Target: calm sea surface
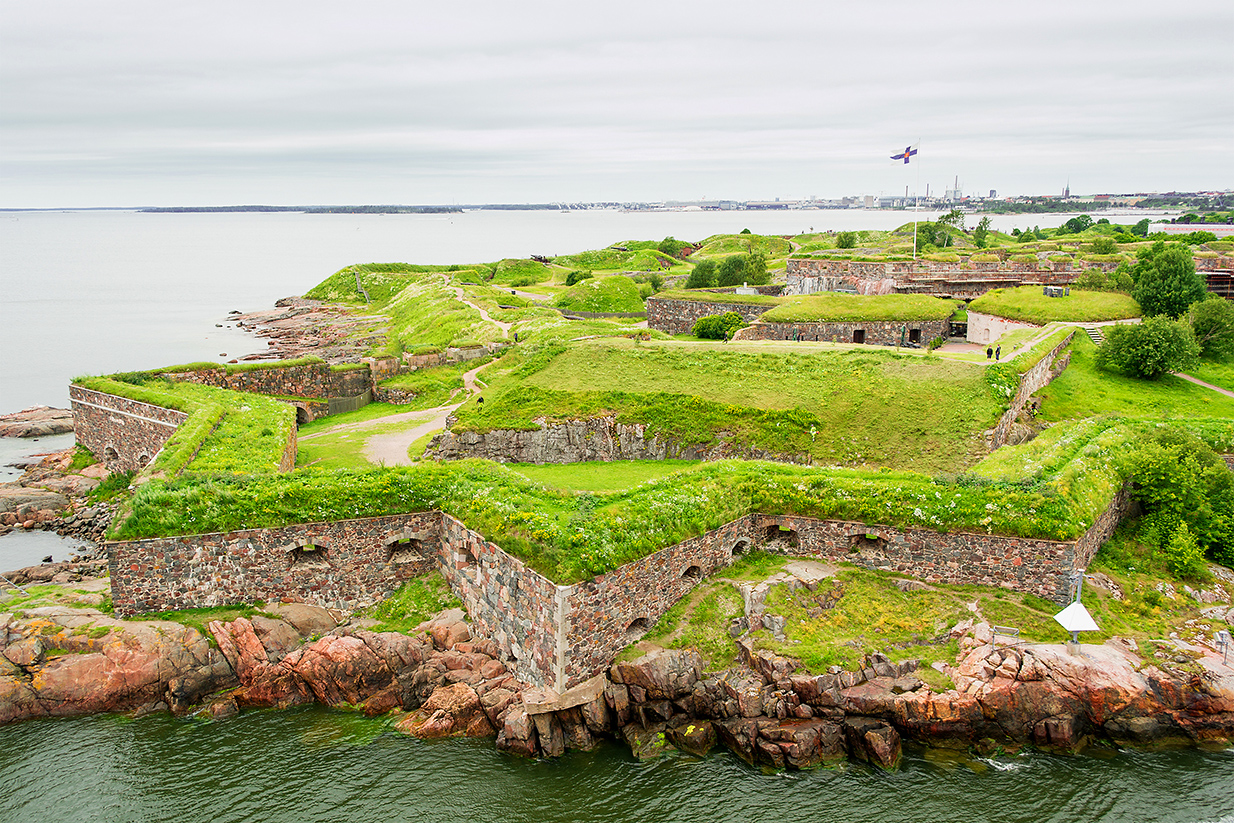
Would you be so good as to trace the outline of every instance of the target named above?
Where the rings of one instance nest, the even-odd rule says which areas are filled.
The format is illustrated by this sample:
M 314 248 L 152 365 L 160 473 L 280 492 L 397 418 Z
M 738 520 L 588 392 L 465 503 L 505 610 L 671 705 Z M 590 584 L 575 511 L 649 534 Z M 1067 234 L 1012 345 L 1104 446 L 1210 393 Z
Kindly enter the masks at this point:
M 529 762 L 499 754 L 489 742 L 419 743 L 355 715 L 314 708 L 254 713 L 216 724 L 159 717 L 132 720 L 113 716 L 37 721 L 0 728 L 0 821 L 498 821 L 922 821 L 1234 821 L 1234 752 L 1122 753 L 1099 758 L 1029 755 L 963 764 L 911 752 L 900 772 L 885 775 L 858 767 L 783 775 L 765 774 L 721 753 L 702 761 L 683 756 L 641 765 L 618 745 L 552 762 Z M 142 214 L 129 212 L 0 213 L 0 411 L 67 403 L 66 382 L 74 376 L 233 356 L 261 349 L 260 341 L 225 326 L 228 311 L 266 308 L 279 297 L 301 293 L 342 266 L 358 262 L 462 263 L 541 254 L 565 254 L 630 239 L 676 237 L 693 241 L 717 232 L 796 233 L 812 229 L 893 228 L 906 220 L 903 212 L 620 213 L 476 212 L 459 215 Z M 70 551 L 52 535 L 0 537 L 0 569 L 13 568 Z M 47 438 L 37 443 L 0 441 L 0 463 L 39 449 L 63 448 L 71 438 Z M 995 227 L 1060 225 L 1070 215 L 995 216 Z

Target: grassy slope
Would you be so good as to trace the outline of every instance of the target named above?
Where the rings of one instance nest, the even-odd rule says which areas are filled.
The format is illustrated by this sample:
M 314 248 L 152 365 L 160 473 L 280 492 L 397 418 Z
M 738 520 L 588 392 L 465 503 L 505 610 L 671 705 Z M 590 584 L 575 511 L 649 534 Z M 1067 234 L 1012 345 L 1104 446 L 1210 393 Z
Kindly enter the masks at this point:
M 1070 296 L 1059 298 L 1046 297 L 1040 287 L 1022 286 L 1012 289 L 998 289 L 990 291 L 970 303 L 968 310 L 1042 325 L 1049 322 L 1098 322 L 1136 317 L 1140 314 L 1140 307 L 1131 296 L 1112 292 L 1092 292 L 1072 289 Z
M 637 286 L 630 278 L 618 275 L 607 277 L 585 279 L 554 299 L 554 305 L 559 308 L 585 312 L 644 312 L 644 305 Z
M 1234 360 L 1228 361 L 1217 361 L 1209 359 L 1201 359 L 1198 366 L 1188 373 L 1193 376 L 1208 383 L 1230 391 L 1234 391 Z
M 1105 372 L 1096 367 L 1093 360 L 1097 348 L 1086 336 L 1078 335 L 1073 339 L 1071 364 L 1067 370 L 1039 393 L 1043 400 L 1040 413 L 1045 420 L 1055 421 L 1101 414 L 1115 414 L 1133 417 L 1219 417 L 1234 418 L 1234 399 L 1169 375 L 1153 382 Z
M 634 461 L 590 462 L 566 464 L 505 464 L 512 470 L 534 482 L 540 483 L 546 487 L 564 491 L 609 492 L 626 490 L 647 481 L 697 466 L 699 461 L 669 460 L 641 460 Z
M 102 377 L 78 378 L 74 382 L 87 388 L 185 412 L 190 416 L 172 436 L 150 466 L 150 471 L 176 474 L 182 471 L 201 472 L 245 472 L 260 473 L 277 471 L 287 439 L 295 423 L 295 411 L 291 406 L 264 396 L 193 384 L 157 379 L 138 385 Z
M 762 315 L 761 319 L 768 322 L 819 321 L 857 321 L 940 320 L 951 317 L 957 304 L 926 295 L 894 295 L 876 296 L 854 295 L 835 293 L 790 298 L 785 302 Z
M 624 340 L 585 341 L 556 356 L 544 369 L 523 378 L 502 379 L 491 369 L 486 375 L 493 387 L 483 407 L 465 406 L 459 413 L 458 429 L 528 428 L 537 414 L 559 419 L 576 414 L 587 418 L 617 411 L 631 421 L 645 422 L 695 442 L 707 442 L 714 431 L 747 428 L 746 435 L 768 449 L 812 454 L 819 463 L 911 466 L 930 471 L 957 471 L 971 461 L 978 435 L 992 424 L 1002 408 L 983 380 L 981 367 L 949 361 L 897 355 L 877 350 L 810 354 L 753 353 L 676 344 L 639 346 Z M 750 419 L 752 409 L 785 412 L 771 419 Z M 691 396 L 715 405 L 688 404 Z

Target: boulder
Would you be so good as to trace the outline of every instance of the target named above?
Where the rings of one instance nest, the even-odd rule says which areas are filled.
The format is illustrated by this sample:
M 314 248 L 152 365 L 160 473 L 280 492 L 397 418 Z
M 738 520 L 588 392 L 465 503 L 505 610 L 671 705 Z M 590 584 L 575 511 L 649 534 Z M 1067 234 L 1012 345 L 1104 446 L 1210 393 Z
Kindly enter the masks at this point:
M 665 732 L 669 741 L 677 749 L 699 757 L 705 757 L 718 743 L 718 737 L 714 726 L 710 721 L 679 717 L 666 726 Z
M 674 700 L 690 694 L 702 671 L 702 660 L 697 651 L 658 649 L 632 661 L 613 663 L 610 675 L 614 682 L 643 689 L 649 700 Z
M 334 629 L 337 623 L 326 609 L 316 606 L 300 603 L 281 603 L 266 606 L 267 611 L 276 614 L 296 629 L 301 638 L 306 638 L 323 635 Z
M 901 756 L 901 741 L 898 732 L 891 726 L 877 718 L 857 716 L 849 716 L 844 719 L 844 730 L 850 755 L 855 759 L 871 763 L 885 769 L 893 769 L 898 766 Z
M 663 723 L 646 728 L 638 725 L 631 725 L 621 728 L 622 735 L 629 746 L 634 757 L 640 760 L 653 759 L 664 755 L 674 749 L 666 734 L 666 727 Z
M 496 743 L 497 749 L 528 757 L 535 757 L 539 751 L 537 729 L 530 716 L 518 705 L 513 705 L 505 712 Z
M 467 684 L 456 683 L 436 689 L 418 711 L 406 717 L 396 725 L 400 730 L 417 737 L 428 739 L 452 736 L 491 736 L 495 733 L 482 708 L 479 697 Z
M 72 432 L 74 427 L 73 412 L 67 409 L 61 409 L 45 406 L 35 406 L 17 412 L 0 415 L 0 437 L 13 437 L 24 438 L 39 437 Z
M 840 724 L 831 721 L 818 719 L 786 719 L 773 724 L 769 723 L 759 724 L 759 744 L 756 749 L 757 758 L 777 768 L 812 768 L 828 762 L 832 762 L 845 758 L 845 734 Z

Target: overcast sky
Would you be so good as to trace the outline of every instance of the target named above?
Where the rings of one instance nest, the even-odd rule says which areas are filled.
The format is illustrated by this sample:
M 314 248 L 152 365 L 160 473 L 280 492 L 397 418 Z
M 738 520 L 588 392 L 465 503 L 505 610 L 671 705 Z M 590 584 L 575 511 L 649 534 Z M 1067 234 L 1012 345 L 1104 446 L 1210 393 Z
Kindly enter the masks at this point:
M 672 2 L 416 2 L 176 2 L 136 0 L 0 0 L 0 207 L 268 204 L 387 204 L 831 197 L 902 192 L 905 185 L 942 190 L 957 176 L 966 193 L 1057 194 L 1069 180 L 1073 193 L 1234 189 L 1234 4 L 1231 0 L 983 2 Z M 888 155 L 920 140 L 920 166 L 900 167 Z

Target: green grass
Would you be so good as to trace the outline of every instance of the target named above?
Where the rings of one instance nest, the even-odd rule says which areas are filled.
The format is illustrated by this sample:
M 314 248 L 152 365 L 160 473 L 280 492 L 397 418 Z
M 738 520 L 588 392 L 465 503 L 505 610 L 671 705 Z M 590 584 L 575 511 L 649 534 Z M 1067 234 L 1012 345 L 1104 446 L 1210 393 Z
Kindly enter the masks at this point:
M 633 461 L 591 462 L 563 464 L 505 464 L 512 470 L 531 480 L 547 487 L 567 491 L 608 492 L 625 490 L 652 479 L 697 466 L 699 461 L 673 460 L 639 460 Z
M 364 449 L 369 439 L 375 436 L 404 431 L 421 425 L 431 415 L 419 415 L 410 419 L 377 423 L 359 430 L 350 429 L 344 424 L 339 424 L 337 429 L 320 431 L 312 438 L 298 440 L 297 466 L 327 469 L 364 469 L 374 466 L 364 455 Z M 405 407 L 394 407 L 406 412 Z
M 730 566 L 718 572 L 718 576 L 731 580 L 742 581 L 762 581 L 782 570 L 789 559 L 782 555 L 770 554 L 760 550 L 752 550 L 738 556 Z
M 728 631 L 729 622 L 744 613 L 742 596 L 729 584 L 722 582 L 706 582 L 673 606 L 648 632 L 648 639 L 660 641 L 665 647 L 679 649 L 688 648 L 698 650 L 703 659 L 705 670 L 715 671 L 730 667 L 736 658 L 736 646 Z
M 710 443 L 724 430 L 737 441 L 783 453 L 808 454 L 823 464 L 914 465 L 925 470 L 955 471 L 970 463 L 979 449 L 979 436 L 1001 413 L 1002 401 L 985 382 L 982 367 L 953 361 L 868 350 L 762 352 L 756 349 L 603 340 L 582 342 L 557 352 L 538 370 L 512 372 L 517 356 L 485 372 L 492 385 L 481 408 L 470 403 L 459 410 L 456 430 L 530 429 L 541 416 L 551 420 L 616 415 L 619 421 L 650 425 L 653 430 L 692 443 Z
M 1193 417 L 1234 418 L 1234 399 L 1173 376 L 1167 376 L 1155 381 L 1143 380 L 1097 369 L 1094 360 L 1096 346 L 1084 335 L 1076 335 L 1072 343 L 1072 360 L 1067 370 L 1038 393 L 1042 400 L 1040 414 L 1045 420 L 1054 421 L 1105 414 L 1112 414 L 1130 417 L 1159 417 L 1170 418 Z
M 265 396 L 157 378 L 137 384 L 102 377 L 78 378 L 73 382 L 86 388 L 185 412 L 190 416 L 174 433 L 146 471 L 175 475 L 184 472 L 272 472 L 278 470 L 283 452 L 295 423 L 295 411 L 291 406 Z
M 1039 286 L 1022 286 L 1011 289 L 998 289 L 988 292 L 970 303 L 967 310 L 1042 325 L 1051 322 L 1098 322 L 1136 317 L 1140 315 L 1139 305 L 1128 295 L 1112 292 L 1092 292 L 1072 289 L 1069 296 L 1058 298 L 1046 297 Z
M 653 249 L 630 249 L 623 251 L 612 248 L 606 248 L 553 258 L 553 263 L 558 266 L 574 270 L 613 271 L 659 271 L 668 266 L 678 264 L 676 260 Z
M 1234 392 L 1234 360 L 1228 361 L 1221 361 L 1205 358 L 1199 361 L 1198 366 L 1187 373 L 1210 384 Z
M 726 235 L 714 235 L 705 239 L 700 248 L 691 255 L 691 259 L 697 260 L 706 257 L 714 257 L 748 253 L 763 253 L 769 258 L 785 257 L 792 249 L 789 241 L 777 236 L 767 236 L 752 234 L 728 234 Z
M 490 362 L 492 358 L 486 357 L 460 363 L 419 370 L 391 378 L 381 383 L 382 387 L 396 388 L 416 393 L 415 402 L 397 407 L 405 411 L 433 408 L 447 404 L 456 393 L 464 388 L 463 375 L 469 371 Z
M 390 631 L 413 634 L 417 626 L 445 609 L 461 607 L 462 603 L 439 572 L 435 571 L 420 578 L 408 581 L 394 594 L 369 609 L 364 615 L 379 621 L 371 630 L 377 632 Z
M 558 296 L 554 301 L 555 306 L 562 309 L 586 312 L 640 312 L 644 310 L 644 305 L 637 286 L 630 278 L 618 275 L 607 277 L 585 279 Z
M 386 403 L 371 403 L 354 411 L 331 415 L 314 420 L 299 427 L 299 437 L 332 429 L 338 426 L 377 419 L 414 410 L 412 407 Z
M 767 322 L 798 322 L 821 321 L 829 322 L 866 321 L 940 320 L 950 318 L 957 307 L 954 302 L 925 295 L 902 294 L 879 296 L 853 295 L 834 293 L 794 297 L 764 313 L 760 319 Z
M 793 592 L 784 584 L 774 586 L 767 596 L 767 611 L 786 618 L 785 634 L 788 643 L 777 641 L 765 632 L 757 633 L 759 646 L 800 659 L 804 667 L 812 673 L 821 673 L 834 664 L 856 669 L 866 654 L 908 646 L 907 656 L 928 658 L 933 641 L 956 623 L 969 616 L 963 595 L 943 589 L 903 592 L 897 587 L 893 576 L 843 567 L 831 581 L 823 581 L 814 593 L 804 588 Z

